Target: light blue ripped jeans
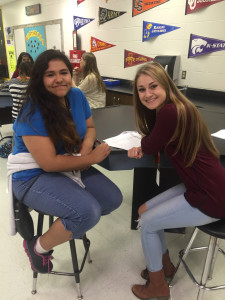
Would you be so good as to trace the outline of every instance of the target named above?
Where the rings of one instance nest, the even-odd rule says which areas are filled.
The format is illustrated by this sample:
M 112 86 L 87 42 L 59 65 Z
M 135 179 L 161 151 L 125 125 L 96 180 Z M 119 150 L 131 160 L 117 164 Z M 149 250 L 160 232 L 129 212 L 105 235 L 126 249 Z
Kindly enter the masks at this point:
M 162 269 L 162 256 L 167 250 L 165 239 L 164 229 L 186 227 L 198 226 L 214 222 L 219 220 L 208 216 L 203 213 L 198 209 L 191 206 L 186 200 L 184 196 L 186 189 L 184 184 L 179 184 L 158 195 L 150 200 L 146 202 L 147 211 L 142 214 L 139 224 L 140 224 L 142 246 L 146 261 L 146 264 L 149 271 L 154 272 L 158 271 Z

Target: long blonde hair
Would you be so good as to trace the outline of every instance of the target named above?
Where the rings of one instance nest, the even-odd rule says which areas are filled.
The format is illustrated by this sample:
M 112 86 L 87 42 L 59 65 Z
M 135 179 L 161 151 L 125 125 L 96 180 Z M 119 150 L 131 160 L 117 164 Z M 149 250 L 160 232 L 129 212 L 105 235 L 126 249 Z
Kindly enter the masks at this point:
M 100 74 L 97 66 L 97 62 L 96 58 L 94 54 L 90 52 L 86 52 L 82 55 L 82 59 L 86 62 L 85 63 L 83 70 L 83 78 L 90 74 L 94 74 L 96 78 L 97 82 L 97 87 L 99 92 L 105 92 L 106 90 L 106 88 L 102 78 Z
M 193 103 L 186 98 L 179 90 L 163 67 L 158 63 L 151 62 L 153 63 L 148 63 L 140 67 L 137 72 L 133 84 L 133 89 L 135 113 L 135 117 L 138 130 L 141 134 L 148 135 L 154 126 L 156 119 L 156 111 L 147 109 L 141 102 L 138 94 L 137 85 L 137 81 L 140 75 L 144 74 L 150 76 L 162 86 L 166 93 L 166 99 L 165 103 L 174 103 L 177 109 L 178 116 L 177 119 L 177 125 L 174 134 L 166 146 L 177 139 L 177 146 L 174 155 L 176 155 L 179 151 L 183 155 L 186 167 L 192 166 L 201 145 L 202 144 L 217 158 L 219 158 L 219 153 L 215 146 L 209 131 L 198 110 Z M 190 124 L 187 124 L 187 111 L 189 112 L 190 118 Z M 190 125 L 190 129 L 186 127 Z M 188 135 L 186 133 L 188 129 Z

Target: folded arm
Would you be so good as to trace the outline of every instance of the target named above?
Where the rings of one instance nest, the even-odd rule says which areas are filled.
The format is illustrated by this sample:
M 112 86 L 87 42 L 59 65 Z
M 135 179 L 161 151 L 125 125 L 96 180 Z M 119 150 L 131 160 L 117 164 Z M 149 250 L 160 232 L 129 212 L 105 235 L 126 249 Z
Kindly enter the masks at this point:
M 42 169 L 47 172 L 61 172 L 66 171 L 79 170 L 84 169 L 105 159 L 110 153 L 110 147 L 106 144 L 102 144 L 97 147 L 93 150 L 92 149 L 95 139 L 95 129 L 92 117 L 91 117 L 86 121 L 87 125 L 87 131 L 82 145 L 81 152 L 82 156 L 70 156 L 60 155 L 56 153 L 55 147 L 53 143 L 49 137 L 41 136 L 23 136 L 23 140 L 28 150 L 32 155 L 35 160 Z

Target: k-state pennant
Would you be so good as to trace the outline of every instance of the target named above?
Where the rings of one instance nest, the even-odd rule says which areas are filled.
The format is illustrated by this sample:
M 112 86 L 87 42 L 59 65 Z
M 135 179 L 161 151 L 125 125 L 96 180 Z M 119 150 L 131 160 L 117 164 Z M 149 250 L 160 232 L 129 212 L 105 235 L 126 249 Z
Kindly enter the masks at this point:
M 208 54 L 213 52 L 225 50 L 225 41 L 212 38 L 205 37 L 196 35 L 195 34 L 191 34 L 190 37 L 189 49 L 188 54 L 188 58 L 192 58 L 197 56 L 202 55 Z

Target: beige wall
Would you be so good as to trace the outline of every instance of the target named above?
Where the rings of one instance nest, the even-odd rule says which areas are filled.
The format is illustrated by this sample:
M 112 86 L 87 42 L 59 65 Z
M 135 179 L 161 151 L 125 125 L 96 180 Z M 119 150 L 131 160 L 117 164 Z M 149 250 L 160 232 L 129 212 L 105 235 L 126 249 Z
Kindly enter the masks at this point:
M 186 0 L 171 0 L 161 5 L 132 18 L 132 0 L 87 0 L 77 6 L 77 0 L 38 0 L 41 4 L 42 14 L 29 17 L 25 15 L 25 6 L 36 4 L 37 0 L 18 0 L 3 6 L 3 16 L 5 27 L 26 24 L 36 23 L 59 19 L 63 19 L 63 38 L 64 50 L 67 55 L 72 47 L 73 16 L 78 16 L 88 18 L 96 18 L 91 23 L 79 29 L 78 33 L 81 38 L 82 45 L 82 49 L 90 51 L 90 36 L 92 36 L 117 46 L 106 50 L 95 52 L 98 62 L 101 75 L 106 76 L 117 77 L 132 80 L 136 71 L 137 66 L 124 69 L 124 49 L 139 53 L 153 58 L 157 55 L 181 55 L 180 73 L 178 85 L 187 85 L 190 87 L 221 91 L 225 91 L 225 51 L 221 51 L 191 59 L 187 59 L 190 35 L 190 33 L 215 39 L 225 40 L 225 1 L 207 7 L 189 15 L 185 16 L 185 10 Z M 182 27 L 179 29 L 165 34 L 142 43 L 142 27 L 143 21 L 153 22 Z M 118 18 L 101 25 L 98 24 L 98 10 L 99 6 L 114 10 L 123 11 L 128 12 Z M 187 76 L 185 80 L 180 79 L 182 70 L 187 70 Z

